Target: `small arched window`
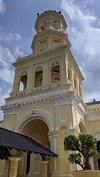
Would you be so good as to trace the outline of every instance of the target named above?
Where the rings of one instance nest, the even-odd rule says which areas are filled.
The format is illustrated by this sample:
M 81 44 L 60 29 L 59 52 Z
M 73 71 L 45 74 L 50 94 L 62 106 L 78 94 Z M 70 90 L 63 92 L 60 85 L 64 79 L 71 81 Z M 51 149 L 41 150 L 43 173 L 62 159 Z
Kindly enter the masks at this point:
M 27 73 L 26 72 L 22 72 L 20 78 L 19 87 L 19 91 L 24 91 L 26 89 L 27 85 Z
M 36 68 L 35 75 L 35 82 L 34 86 L 37 87 L 41 86 L 42 84 L 43 73 L 42 68 L 43 67 L 39 66 Z
M 54 20 L 53 23 L 53 28 L 57 30 L 60 28 L 60 21 L 58 20 Z
M 59 62 L 55 62 L 52 64 L 51 73 L 51 82 L 55 82 L 60 81 L 60 67 Z

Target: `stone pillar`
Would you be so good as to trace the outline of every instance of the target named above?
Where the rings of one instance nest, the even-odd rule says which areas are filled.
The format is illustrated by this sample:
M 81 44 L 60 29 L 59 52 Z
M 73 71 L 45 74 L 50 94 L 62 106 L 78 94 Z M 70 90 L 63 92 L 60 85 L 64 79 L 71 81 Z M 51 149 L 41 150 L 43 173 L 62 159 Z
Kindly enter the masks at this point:
M 18 161 L 22 160 L 21 159 L 21 157 L 9 157 L 10 162 L 9 171 L 8 177 L 17 177 Z
M 0 173 L 0 177 L 8 177 L 8 167 L 9 165 L 8 160 L 2 160 L 0 164 L 0 171 L 1 169 Z M 2 163 L 2 164 L 1 165 L 1 163 Z
M 48 83 L 49 73 L 48 66 L 48 62 L 47 60 L 44 64 L 43 73 L 43 85 L 47 85 Z
M 60 77 L 62 82 L 63 82 L 67 81 L 67 77 L 68 73 L 67 75 L 68 69 L 68 65 L 67 61 L 65 57 L 66 57 L 64 53 L 63 55 L 61 55 L 62 58 L 60 68 Z
M 27 93 L 31 91 L 32 89 L 33 84 L 34 82 L 32 74 L 33 76 L 33 69 L 34 68 L 30 67 L 28 73 L 27 83 L 27 87 L 26 90 L 27 88 Z
M 90 161 L 91 169 L 94 170 L 95 170 L 94 165 L 94 158 L 92 157 L 91 156 Z
M 11 93 L 12 95 L 18 92 L 19 88 L 20 77 L 18 71 L 16 69 L 15 74 L 13 84 L 12 92 Z
M 41 161 L 41 166 L 40 171 L 41 177 L 48 177 L 48 166 L 49 162 L 47 161 Z
M 49 132 L 48 136 L 49 136 L 50 145 L 50 149 L 57 154 L 58 154 L 59 148 L 59 132 L 57 131 L 52 131 L 54 132 Z M 50 157 L 50 168 L 51 174 L 53 171 L 53 173 L 58 171 L 59 167 L 59 158 L 57 157 Z
M 59 134 L 58 136 L 58 131 L 52 131 L 54 132 L 50 132 L 48 133 L 50 144 L 50 148 L 53 152 L 58 153 L 58 138 Z

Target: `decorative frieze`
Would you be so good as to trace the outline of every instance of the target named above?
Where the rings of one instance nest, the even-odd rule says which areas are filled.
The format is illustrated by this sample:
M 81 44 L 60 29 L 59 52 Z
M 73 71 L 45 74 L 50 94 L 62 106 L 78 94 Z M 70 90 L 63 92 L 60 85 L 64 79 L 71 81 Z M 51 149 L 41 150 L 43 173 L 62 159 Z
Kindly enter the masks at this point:
M 55 53 L 59 54 L 61 52 L 65 49 L 66 49 L 66 45 L 64 44 L 61 45 L 59 47 L 59 45 L 55 47 L 48 49 L 45 51 L 38 53 L 37 53 L 33 55 L 33 54 L 27 57 L 22 58 L 18 59 L 17 58 L 17 62 L 13 64 L 16 68 L 18 65 L 19 69 L 21 67 L 23 67 L 21 68 L 26 67 L 33 64 L 36 60 L 37 62 L 37 58 L 39 62 L 39 59 L 46 60 L 44 59 L 48 56 L 54 55 Z
M 17 114 L 17 111 L 20 105 L 16 103 L 15 104 L 11 104 L 3 106 L 1 108 L 3 111 L 5 115 L 12 115 Z
M 89 105 L 91 106 L 86 106 L 86 113 L 93 112 L 99 112 L 100 110 L 100 105 Z

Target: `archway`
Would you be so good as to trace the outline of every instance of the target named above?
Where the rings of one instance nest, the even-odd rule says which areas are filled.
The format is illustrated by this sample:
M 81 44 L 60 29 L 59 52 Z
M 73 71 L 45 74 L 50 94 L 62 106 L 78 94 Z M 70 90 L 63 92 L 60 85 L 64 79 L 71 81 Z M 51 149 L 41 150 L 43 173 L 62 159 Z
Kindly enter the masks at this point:
M 29 122 L 29 120 L 25 122 L 25 123 L 22 129 L 21 130 L 21 134 L 26 135 L 30 137 L 39 143 L 48 148 L 50 148 L 50 144 L 49 142 L 48 135 L 49 129 L 46 123 L 42 120 L 41 121 L 41 117 L 34 117 L 34 119 L 31 119 L 31 117 Z M 42 155 L 42 157 L 38 154 L 30 153 L 32 154 L 23 154 L 23 159 L 21 163 L 20 161 L 19 169 L 20 167 L 19 171 L 24 171 L 24 174 L 22 176 L 28 175 L 28 177 L 40 177 L 41 173 L 41 160 L 45 160 L 42 158 L 44 158 Z M 49 161 L 49 157 L 47 157 L 48 159 Z M 49 171 L 48 172 L 49 174 Z
M 34 139 L 34 140 L 47 147 L 50 147 L 48 138 L 48 134 L 49 130 L 47 125 L 44 121 L 39 119 L 39 117 L 36 117 L 36 119 L 31 120 L 27 123 L 26 123 L 21 132 L 21 133 L 30 137 Z

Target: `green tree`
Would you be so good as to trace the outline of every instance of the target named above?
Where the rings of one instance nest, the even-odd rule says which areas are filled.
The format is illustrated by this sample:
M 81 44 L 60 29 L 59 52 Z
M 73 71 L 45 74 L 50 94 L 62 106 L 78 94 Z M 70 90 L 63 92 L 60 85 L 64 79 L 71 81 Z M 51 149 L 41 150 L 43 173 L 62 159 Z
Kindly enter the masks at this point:
M 91 168 L 90 164 L 89 163 L 90 157 L 94 157 L 99 158 L 99 152 L 97 150 L 97 142 L 95 138 L 91 135 L 87 134 L 81 134 L 77 137 L 73 135 L 70 135 L 66 137 L 65 136 L 64 145 L 65 150 L 69 150 L 74 152 L 70 154 L 68 158 L 70 163 L 74 164 L 73 163 L 77 164 L 81 166 L 83 170 L 90 170 Z

